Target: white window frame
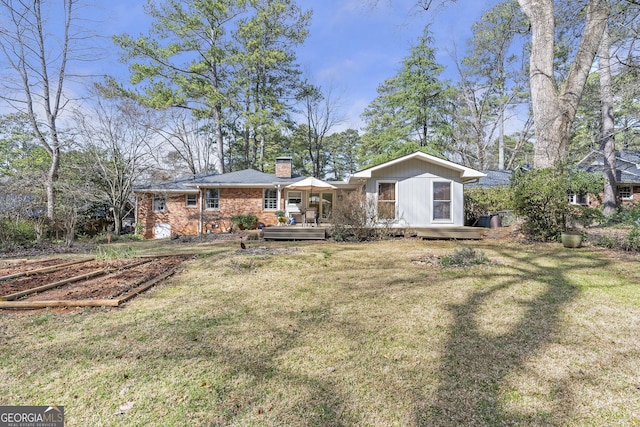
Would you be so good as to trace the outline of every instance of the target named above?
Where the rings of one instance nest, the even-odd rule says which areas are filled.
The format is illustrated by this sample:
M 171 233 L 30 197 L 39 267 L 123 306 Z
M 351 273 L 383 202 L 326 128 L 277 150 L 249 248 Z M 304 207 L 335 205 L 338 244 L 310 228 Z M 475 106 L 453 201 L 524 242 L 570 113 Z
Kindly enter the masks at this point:
M 451 223 L 453 220 L 453 182 L 449 180 L 434 180 L 431 185 L 432 211 L 432 222 L 437 223 Z M 444 200 L 436 199 L 436 195 L 435 188 L 436 184 L 448 184 L 449 188 L 449 200 Z M 436 210 L 435 208 L 436 202 L 442 203 L 447 201 L 449 205 L 449 218 L 436 218 Z
M 263 191 L 263 210 L 268 211 L 274 211 L 278 210 L 278 190 L 275 188 L 264 188 Z M 275 196 L 271 197 L 267 197 L 267 192 L 273 192 Z
M 627 185 L 623 186 L 619 186 L 618 188 L 618 192 L 621 200 L 626 200 L 624 201 L 633 200 L 633 186 Z M 628 196 L 623 196 L 623 189 L 628 189 Z M 627 192 L 626 190 L 625 193 Z
M 378 216 L 378 221 L 396 221 L 398 216 L 398 180 L 377 180 L 376 183 L 376 209 Z M 380 184 L 394 184 L 394 201 L 393 199 L 394 207 L 394 218 L 379 218 L 379 210 L 378 208 L 381 201 L 380 198 Z M 389 203 L 392 201 L 382 200 L 383 204 L 385 202 Z
M 197 208 L 198 206 L 198 195 L 196 194 L 186 194 L 185 197 L 185 206 L 188 208 Z M 194 198 L 191 201 L 190 198 Z
M 167 210 L 167 200 L 166 195 L 162 194 L 159 194 L 155 193 L 152 197 L 152 211 L 155 212 L 166 212 Z
M 205 190 L 205 210 L 220 210 L 220 188 L 209 188 Z M 209 193 L 215 191 L 216 193 L 216 197 L 210 197 Z
M 302 191 L 288 191 L 287 194 L 287 205 L 292 204 L 297 204 L 301 205 L 302 203 Z M 299 195 L 296 197 L 292 196 L 295 194 Z M 292 199 L 295 200 L 299 200 L 297 201 L 292 201 Z
M 568 202 L 573 205 L 589 206 L 589 195 L 587 194 L 583 195 L 585 201 L 581 202 L 581 195 L 576 193 L 571 190 L 569 190 L 567 194 Z

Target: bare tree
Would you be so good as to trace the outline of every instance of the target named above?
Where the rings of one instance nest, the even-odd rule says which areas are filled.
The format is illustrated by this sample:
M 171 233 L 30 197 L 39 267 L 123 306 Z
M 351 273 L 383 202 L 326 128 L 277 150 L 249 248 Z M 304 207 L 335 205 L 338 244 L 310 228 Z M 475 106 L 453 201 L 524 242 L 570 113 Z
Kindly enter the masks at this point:
M 218 151 L 218 145 L 216 141 L 216 122 L 205 119 L 198 119 L 184 111 L 172 111 L 168 126 L 155 126 L 155 130 L 172 149 L 174 154 L 178 157 L 192 175 L 224 170 L 221 163 L 223 158 Z
M 329 132 L 341 123 L 343 119 L 337 112 L 339 108 L 339 99 L 334 96 L 331 88 L 322 94 L 322 89 L 306 82 L 297 98 L 303 105 L 302 115 L 306 121 L 306 135 L 305 148 L 311 161 L 312 165 L 313 176 L 320 178 L 322 177 L 325 164 L 327 151 L 325 145 L 325 139 L 329 134 Z
M 115 226 L 113 231 L 117 235 L 121 233 L 122 219 L 127 215 L 133 188 L 138 178 L 144 174 L 150 166 L 149 160 L 154 148 L 153 115 L 130 99 L 114 98 L 110 99 L 99 99 L 93 108 L 92 114 L 86 114 L 86 110 L 78 111 L 75 116 L 80 136 L 92 161 L 86 176 L 92 177 L 94 201 L 106 202 L 113 214 Z
M 60 117 L 69 100 L 65 93 L 65 85 L 67 78 L 67 68 L 73 48 L 80 39 L 82 33 L 74 32 L 76 0 L 64 0 L 60 2 L 44 2 L 40 0 L 0 0 L 2 20 L 0 35 L 0 48 L 11 74 L 3 79 L 4 89 L 0 97 L 17 111 L 27 113 L 34 132 L 39 142 L 49 154 L 51 161 L 45 181 L 47 200 L 47 217 L 53 221 L 55 214 L 55 184 L 58 179 L 61 152 Z M 48 18 L 46 11 L 53 15 Z

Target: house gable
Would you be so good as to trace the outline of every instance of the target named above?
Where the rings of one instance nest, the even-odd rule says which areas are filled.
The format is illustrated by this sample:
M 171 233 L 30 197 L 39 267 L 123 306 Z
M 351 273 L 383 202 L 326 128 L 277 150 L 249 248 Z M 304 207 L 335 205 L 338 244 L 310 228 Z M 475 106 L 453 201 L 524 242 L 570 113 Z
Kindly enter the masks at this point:
M 395 171 L 404 170 L 409 176 L 414 171 L 432 171 L 433 175 L 444 176 L 449 176 L 453 178 L 453 174 L 462 182 L 473 181 L 485 176 L 482 172 L 433 156 L 420 152 L 416 152 L 409 155 L 357 172 L 350 177 L 350 181 L 365 178 L 371 178 L 382 173 L 388 173 L 390 172 L 381 172 L 390 168 Z M 429 165 L 426 170 L 424 167 L 417 166 L 420 162 L 424 165 Z
M 379 209 L 393 202 L 395 213 L 391 226 L 398 227 L 436 227 L 459 226 L 464 225 L 463 192 L 463 184 L 484 177 L 482 172 L 419 152 L 352 174 L 349 180 L 349 184 L 358 183 L 364 186 L 371 204 Z M 383 216 L 388 219 L 390 215 L 386 211 Z

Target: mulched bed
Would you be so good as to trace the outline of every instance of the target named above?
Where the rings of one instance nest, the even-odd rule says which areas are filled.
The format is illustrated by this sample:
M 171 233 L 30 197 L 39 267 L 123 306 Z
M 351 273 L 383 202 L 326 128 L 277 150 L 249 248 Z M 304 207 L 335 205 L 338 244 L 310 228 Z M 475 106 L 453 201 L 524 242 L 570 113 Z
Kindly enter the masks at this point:
M 4 281 L 0 281 L 0 296 L 3 296 L 23 291 L 74 277 L 105 268 L 112 269 L 116 269 L 121 268 L 127 264 L 133 264 L 132 260 L 117 260 L 99 261 L 97 260 L 66 267 L 62 270 L 30 276 L 22 277 Z M 17 269 L 14 272 L 26 271 L 21 269 Z M 56 264 L 62 264 L 65 262 L 59 262 Z
M 29 301 L 68 300 L 101 299 L 116 299 L 149 280 L 162 274 L 176 267 L 184 261 L 186 257 L 173 256 L 154 259 L 145 264 L 130 268 L 124 266 L 114 273 L 80 282 L 73 283 L 57 288 L 44 291 L 27 299 Z
M 58 287 L 46 290 L 20 298 L 18 302 L 59 301 L 90 301 L 111 300 L 116 301 L 122 298 L 128 299 L 142 285 L 173 271 L 190 256 L 186 255 L 176 255 L 172 256 L 162 256 L 146 259 L 138 259 L 96 260 L 64 267 L 58 271 L 0 281 L 0 296 L 5 296 L 72 278 L 96 271 L 105 270 L 105 274 L 76 282 L 64 284 Z M 19 262 L 15 263 L 2 263 L 5 275 L 21 272 L 31 268 L 35 263 Z M 65 264 L 72 260 L 53 259 L 44 261 L 47 266 Z M 41 263 L 38 268 L 42 268 Z
M 54 259 L 36 260 L 31 260 L 23 259 L 15 261 L 0 261 L 0 277 L 6 276 L 18 272 L 24 272 L 31 271 L 63 263 L 66 262 L 59 258 L 52 258 Z

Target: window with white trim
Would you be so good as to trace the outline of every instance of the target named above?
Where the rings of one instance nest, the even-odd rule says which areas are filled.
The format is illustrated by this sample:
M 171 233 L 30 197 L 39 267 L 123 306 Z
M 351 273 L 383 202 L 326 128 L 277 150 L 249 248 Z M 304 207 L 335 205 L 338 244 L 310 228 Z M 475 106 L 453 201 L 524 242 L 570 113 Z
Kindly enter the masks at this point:
M 185 203 L 186 207 L 197 207 L 197 194 L 187 194 L 185 197 Z
M 619 186 L 618 189 L 619 196 L 621 200 L 632 200 L 633 198 L 633 188 L 630 186 Z
M 277 210 L 278 206 L 277 190 L 275 189 L 268 188 L 263 190 L 263 209 L 268 210 Z
M 208 209 L 219 209 L 219 200 L 220 196 L 219 193 L 219 189 L 215 188 L 210 188 L 212 189 L 206 189 L 205 194 L 205 208 Z
M 302 202 L 302 192 L 300 191 L 288 191 L 287 196 L 287 204 L 295 204 L 300 205 Z
M 437 181 L 433 181 L 433 221 L 451 221 L 451 182 Z
M 377 192 L 378 198 L 377 207 L 378 219 L 383 220 L 392 220 L 396 219 L 396 182 L 378 182 L 378 187 Z
M 576 193 L 570 190 L 569 190 L 567 194 L 569 204 L 580 205 L 587 205 L 589 204 L 588 199 L 588 195 L 584 193 Z
M 153 197 L 152 206 L 152 210 L 155 212 L 165 212 L 166 210 L 166 196 L 161 194 L 154 194 Z

